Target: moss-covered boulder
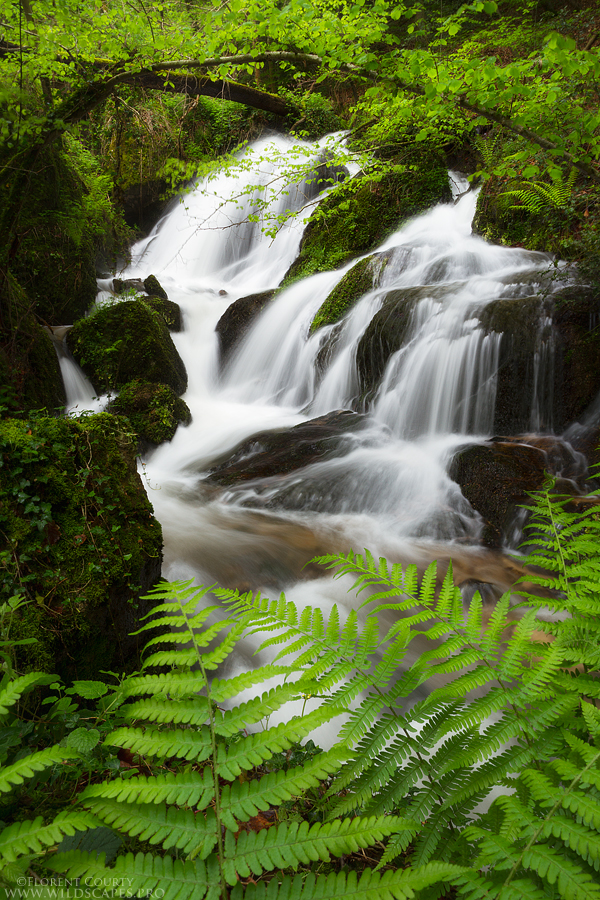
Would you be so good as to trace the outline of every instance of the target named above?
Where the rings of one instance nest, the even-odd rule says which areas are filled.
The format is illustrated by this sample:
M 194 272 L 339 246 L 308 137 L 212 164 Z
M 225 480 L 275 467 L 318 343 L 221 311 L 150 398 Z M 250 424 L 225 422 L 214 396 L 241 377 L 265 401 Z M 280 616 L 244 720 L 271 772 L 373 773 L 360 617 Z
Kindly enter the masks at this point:
M 218 335 L 222 362 L 226 362 L 241 339 L 255 319 L 271 300 L 275 294 L 275 289 L 241 297 L 231 304 L 219 320 L 215 329 Z
M 373 254 L 357 262 L 343 277 L 327 297 L 315 315 L 310 328 L 311 334 L 322 326 L 333 324 L 341 319 L 361 297 L 378 286 L 385 267 L 391 255 L 389 251 Z
M 449 200 L 451 196 L 446 169 L 440 166 L 425 170 L 417 167 L 395 166 L 383 174 L 359 175 L 347 180 L 324 200 L 310 217 L 301 242 L 299 255 L 286 274 L 283 285 L 315 273 L 336 268 L 354 257 L 374 249 L 409 217 L 422 213 L 435 204 Z
M 182 318 L 180 306 L 175 302 L 161 296 L 149 296 L 144 299 L 147 305 L 161 316 L 165 322 L 169 331 L 178 332 L 182 330 Z
M 165 300 L 169 299 L 167 293 L 158 280 L 152 273 L 144 279 L 143 286 L 147 294 L 151 296 L 159 297 Z
M 136 379 L 170 386 L 177 395 L 183 393 L 187 385 L 187 376 L 184 365 L 176 349 L 164 319 L 142 299 L 128 300 L 98 309 L 94 314 L 77 322 L 67 335 L 67 343 L 73 354 L 98 391 L 104 392 L 116 389 Z
M 4 538 L 0 548 L 0 597 L 4 600 L 19 594 L 27 601 L 11 622 L 12 638 L 34 638 L 38 642 L 19 649 L 18 665 L 22 669 L 44 669 L 66 678 L 95 678 L 100 670 L 120 670 L 136 666 L 140 638 L 130 636 L 150 604 L 140 598 L 160 576 L 162 535 L 136 469 L 135 450 L 126 421 L 106 412 L 80 420 L 40 417 L 27 420 L 7 419 L 0 422 L 0 532 Z
M 144 382 L 136 380 L 123 387 L 117 398 L 112 401 L 109 406 L 110 411 L 128 418 L 143 450 L 172 439 L 179 424 L 187 425 L 191 420 L 191 413 L 186 403 L 167 385 Z

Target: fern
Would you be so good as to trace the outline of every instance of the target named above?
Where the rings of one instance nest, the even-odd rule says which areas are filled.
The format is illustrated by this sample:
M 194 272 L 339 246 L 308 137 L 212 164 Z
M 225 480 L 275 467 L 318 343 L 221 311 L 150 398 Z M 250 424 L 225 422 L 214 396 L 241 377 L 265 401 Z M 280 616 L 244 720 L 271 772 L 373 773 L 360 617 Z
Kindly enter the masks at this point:
M 589 900 L 600 895 L 600 727 L 598 661 L 600 570 L 596 555 L 600 525 L 594 513 L 572 514 L 549 486 L 530 503 L 529 561 L 544 568 L 545 574 L 527 578 L 543 586 L 550 599 L 514 594 L 501 598 L 485 626 L 478 594 L 466 608 L 449 570 L 440 588 L 434 564 L 419 578 L 415 567 L 390 566 L 370 554 L 322 557 L 319 561 L 342 574 L 351 573 L 363 607 L 342 620 L 338 610 L 298 609 L 283 596 L 273 599 L 218 590 L 228 616 L 212 627 L 196 604 L 206 592 L 187 585 L 164 585 L 152 595 L 160 602 L 144 628 L 153 628 L 157 620 L 170 629 L 165 649 L 153 638 L 143 672 L 127 679 L 119 690 L 125 723 L 107 736 L 106 745 L 128 750 L 161 767 L 152 774 L 136 770 L 88 787 L 78 800 L 87 809 L 76 828 L 101 822 L 155 849 L 153 853 L 124 854 L 108 867 L 102 858 L 76 851 L 44 855 L 42 838 L 38 845 L 46 866 L 75 878 L 92 876 L 112 885 L 120 878 L 135 892 L 161 889 L 171 897 L 281 900 L 285 898 L 438 898 L 451 888 L 465 898 L 559 898 Z M 247 634 L 260 634 L 275 656 L 271 664 L 229 679 L 219 677 L 217 667 Z M 283 769 L 271 770 L 274 755 L 292 754 L 299 740 L 344 713 L 336 745 Z M 362 872 L 322 870 L 333 862 L 375 847 L 375 862 L 361 865 Z M 315 818 L 286 819 L 286 808 L 309 796 Z M 310 697 L 314 708 L 300 715 L 285 714 L 287 704 Z M 27 823 L 21 850 L 39 848 L 25 836 L 50 826 Z M 394 613 L 396 623 L 381 633 L 379 613 Z M 539 616 L 547 605 L 563 616 L 548 623 Z M 476 810 L 492 789 L 497 796 L 484 814 Z M 250 701 L 236 699 L 247 687 L 258 691 Z M 269 715 L 283 710 L 284 722 L 269 725 Z M 263 722 L 263 729 L 248 735 L 245 726 Z
M 553 171 L 553 181 L 550 185 L 539 182 L 524 181 L 522 188 L 503 192 L 500 196 L 505 201 L 517 201 L 508 204 L 508 208 L 524 210 L 534 215 L 539 215 L 548 209 L 555 209 L 559 210 L 566 209 L 570 202 L 577 174 L 577 170 L 573 167 L 566 181 L 560 170 Z

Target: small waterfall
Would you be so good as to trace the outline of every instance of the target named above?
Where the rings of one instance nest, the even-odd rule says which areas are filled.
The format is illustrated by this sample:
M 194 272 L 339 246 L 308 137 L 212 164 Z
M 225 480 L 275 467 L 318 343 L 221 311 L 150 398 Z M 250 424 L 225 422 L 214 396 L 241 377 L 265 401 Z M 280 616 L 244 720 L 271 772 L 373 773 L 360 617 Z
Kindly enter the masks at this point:
M 64 385 L 66 398 L 65 411 L 67 415 L 90 411 L 96 412 L 102 409 L 103 405 L 91 383 L 74 359 L 65 342 L 65 336 L 71 326 L 59 326 L 48 329 L 54 345 L 58 358 Z
M 302 212 L 272 238 L 261 231 L 257 203 L 280 181 L 272 158 L 290 152 L 291 142 L 279 138 L 255 146 L 260 161 L 254 171 L 221 174 L 185 195 L 133 251 L 133 261 L 124 276 L 133 278 L 155 273 L 184 313 L 185 331 L 173 337 L 188 369 L 189 385 L 185 398 L 193 414 L 192 424 L 154 452 L 146 465 L 150 496 L 165 533 L 166 577 L 192 577 L 240 586 L 292 583 L 300 575 L 302 560 L 328 550 L 369 549 L 392 560 L 411 561 L 427 542 L 459 542 L 475 547 L 481 521 L 447 473 L 449 460 L 460 445 L 485 438 L 492 431 L 502 335 L 484 327 L 481 316 L 488 305 L 535 293 L 550 263 L 547 255 L 493 246 L 470 234 L 477 195 L 456 177 L 457 203 L 440 206 L 406 224 L 382 245 L 389 258 L 378 287 L 365 295 L 341 322 L 310 334 L 310 324 L 319 307 L 355 261 L 335 271 L 313 275 L 281 291 L 256 320 L 224 371 L 220 371 L 215 325 L 229 304 L 238 298 L 277 286 L 295 257 L 308 211 L 303 206 L 311 186 L 296 184 L 273 196 L 271 210 L 279 216 L 288 208 Z M 205 480 L 206 473 L 240 442 L 263 430 L 286 429 L 333 410 L 364 407 L 356 359 L 367 330 L 378 314 L 396 303 L 403 304 L 407 324 L 402 345 L 387 361 L 381 382 L 367 403 L 363 429 L 347 437 L 343 452 L 287 473 L 245 481 L 219 491 Z M 530 427 L 534 428 L 548 415 L 544 407 L 552 352 L 545 321 L 540 323 Z M 302 587 L 305 603 L 322 595 L 320 579 Z M 430 556 L 441 551 L 439 543 L 431 543 Z M 304 150 L 318 159 L 319 147 Z

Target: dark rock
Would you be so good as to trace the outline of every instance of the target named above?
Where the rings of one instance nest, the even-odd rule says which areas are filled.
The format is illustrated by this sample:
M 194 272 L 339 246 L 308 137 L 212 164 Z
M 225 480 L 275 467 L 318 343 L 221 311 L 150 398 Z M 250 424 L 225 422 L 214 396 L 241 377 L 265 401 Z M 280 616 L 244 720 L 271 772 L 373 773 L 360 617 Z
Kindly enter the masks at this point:
M 450 477 L 458 483 L 464 496 L 484 520 L 483 543 L 492 548 L 499 548 L 519 506 L 528 502 L 528 493 L 542 488 L 547 472 L 561 476 L 556 489 L 576 495 L 585 489 L 585 467 L 581 458 L 572 452 L 568 445 L 553 436 L 524 435 L 515 437 L 499 437 L 482 444 L 470 445 L 458 451 L 449 468 Z
M 486 305 L 478 314 L 485 332 L 501 334 L 499 352 L 495 415 L 493 428 L 498 433 L 507 434 L 523 432 L 532 426 L 532 410 L 536 400 L 538 408 L 536 430 L 551 430 L 553 423 L 553 377 L 551 352 L 553 338 L 550 320 L 552 305 L 550 298 L 544 299 L 543 294 L 525 297 L 501 298 Z M 536 365 L 538 372 L 537 380 L 535 375 Z
M 168 295 L 155 276 L 151 274 L 143 282 L 143 287 L 148 295 L 158 297 L 168 301 Z
M 224 363 L 228 359 L 235 347 L 259 314 L 267 305 L 275 294 L 275 289 L 242 297 L 231 304 L 219 320 L 215 329 L 219 337 L 221 353 L 221 359 Z
M 170 300 L 157 296 L 149 296 L 143 300 L 149 306 L 163 318 L 170 331 L 177 332 L 182 331 L 182 319 L 181 310 L 178 304 Z
M 73 354 L 98 391 L 104 392 L 116 389 L 136 379 L 170 386 L 177 395 L 183 393 L 187 386 L 187 373 L 162 316 L 155 312 L 142 300 L 131 300 L 100 308 L 92 315 L 76 323 L 67 335 L 67 343 Z
M 214 467 L 203 483 L 228 486 L 252 480 L 284 474 L 309 465 L 314 462 L 342 455 L 351 449 L 351 443 L 344 447 L 344 437 L 347 433 L 363 429 L 365 422 L 365 417 L 349 410 L 338 410 L 288 429 L 259 432 L 240 444 L 229 456 L 227 460 Z
M 403 346 L 412 322 L 412 314 L 416 305 L 425 294 L 430 295 L 437 290 L 427 287 L 390 291 L 386 296 L 380 309 L 374 316 L 359 342 L 357 350 L 357 367 L 360 393 L 363 400 L 371 396 L 379 385 L 390 357 Z
M 119 279 L 115 278 L 113 281 L 112 286 L 114 293 L 121 294 L 127 291 L 134 291 L 142 293 L 146 293 L 144 282 L 140 279 Z
M 187 425 L 191 420 L 191 414 L 187 405 L 168 385 L 144 382 L 136 380 L 125 386 L 110 404 L 109 411 L 127 417 L 140 442 L 142 451 L 172 439 L 179 424 Z
M 448 200 L 451 196 L 446 168 L 434 167 L 426 171 L 416 168 L 397 166 L 383 175 L 358 175 L 348 180 L 325 199 L 311 216 L 303 234 L 299 255 L 286 274 L 283 285 L 315 273 L 336 268 L 354 257 L 368 252 L 376 247 L 408 218 L 423 212 L 437 203 Z
M 332 163 L 333 155 L 330 151 L 325 151 L 321 157 L 321 161 L 314 171 L 314 175 L 308 179 L 305 189 L 305 200 L 310 201 L 324 190 L 331 187 L 335 184 L 340 183 L 349 177 L 349 170 L 343 165 Z
M 554 323 L 556 344 L 555 379 L 555 416 L 554 427 L 556 431 L 561 431 L 570 423 L 581 418 L 600 390 L 600 292 L 590 287 L 574 285 L 559 290 L 553 297 L 555 306 Z
M 315 315 L 310 328 L 311 333 L 323 326 L 333 324 L 341 319 L 361 297 L 378 286 L 383 272 L 391 255 L 391 250 L 374 254 L 359 261 L 347 272 L 327 297 Z

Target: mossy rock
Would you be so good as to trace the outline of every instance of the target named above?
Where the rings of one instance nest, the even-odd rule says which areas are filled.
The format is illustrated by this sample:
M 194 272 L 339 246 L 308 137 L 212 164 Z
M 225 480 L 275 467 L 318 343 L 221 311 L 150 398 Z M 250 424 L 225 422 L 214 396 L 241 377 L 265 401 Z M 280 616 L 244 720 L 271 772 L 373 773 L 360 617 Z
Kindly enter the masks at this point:
M 584 221 L 574 207 L 560 207 L 548 202 L 539 213 L 520 207 L 517 199 L 506 196 L 507 192 L 526 189 L 526 185 L 522 180 L 492 177 L 485 182 L 479 194 L 472 227 L 474 233 L 493 243 L 536 251 L 543 251 L 553 253 L 564 259 L 572 259 L 578 256 L 577 244 L 573 237 Z
M 170 331 L 179 332 L 182 330 L 182 318 L 180 306 L 175 302 L 160 296 L 149 296 L 144 299 L 148 306 L 161 316 Z
M 13 245 L 14 254 L 10 263 L 12 272 L 34 306 L 36 315 L 47 324 L 70 324 L 85 313 L 94 301 L 97 291 L 95 271 L 95 247 L 87 225 L 84 199 L 85 187 L 58 144 L 47 147 L 37 155 L 20 194 L 21 203 Z
M 239 342 L 257 317 L 273 298 L 275 294 L 275 289 L 249 295 L 241 298 L 231 304 L 219 320 L 215 329 L 218 335 L 222 362 L 226 362 Z
M 124 301 L 100 308 L 92 315 L 76 323 L 67 336 L 67 343 L 73 354 L 98 391 L 105 392 L 121 387 L 136 379 L 149 382 L 169 385 L 177 395 L 183 393 L 187 386 L 187 376 L 183 362 L 176 349 L 163 317 L 154 310 L 142 299 Z
M 136 469 L 135 450 L 126 420 L 104 413 L 79 420 L 43 416 L 26 420 L 6 419 L 0 422 L 0 459 L 3 465 L 0 486 L 0 529 L 7 539 L 0 549 L 0 595 L 4 600 L 15 594 L 22 594 L 28 603 L 12 617 L 11 636 L 16 639 L 34 637 L 38 643 L 18 648 L 18 665 L 21 670 L 45 668 L 65 678 L 95 678 L 100 670 L 133 669 L 139 662 L 138 653 L 145 640 L 131 635 L 151 604 L 141 598 L 160 577 L 162 534 Z
M 283 286 L 315 273 L 339 267 L 354 257 L 374 249 L 408 218 L 424 212 L 433 205 L 450 199 L 451 195 L 446 168 L 436 167 L 426 171 L 416 167 L 394 166 L 387 172 L 374 175 L 359 175 L 346 181 L 326 198 L 310 217 L 301 242 L 299 255 L 284 277 Z
M 328 296 L 315 315 L 310 327 L 311 333 L 326 325 L 332 325 L 341 319 L 361 297 L 378 286 L 385 267 L 390 257 L 390 251 L 374 254 L 359 261 L 347 272 Z
M 150 274 L 143 282 L 144 288 L 148 295 L 161 298 L 165 300 L 169 299 L 167 293 L 154 275 Z
M 179 424 L 187 425 L 191 420 L 191 413 L 185 401 L 178 397 L 168 385 L 134 381 L 123 388 L 116 399 L 112 401 L 109 407 L 110 411 L 127 417 L 137 435 L 143 450 L 148 446 L 155 446 L 173 438 Z
M 387 293 L 380 309 L 374 316 L 359 342 L 357 349 L 357 366 L 360 394 L 364 402 L 372 396 L 380 384 L 390 357 L 403 346 L 412 322 L 414 308 L 424 296 L 431 296 L 436 289 L 428 286 L 391 291 Z

